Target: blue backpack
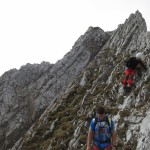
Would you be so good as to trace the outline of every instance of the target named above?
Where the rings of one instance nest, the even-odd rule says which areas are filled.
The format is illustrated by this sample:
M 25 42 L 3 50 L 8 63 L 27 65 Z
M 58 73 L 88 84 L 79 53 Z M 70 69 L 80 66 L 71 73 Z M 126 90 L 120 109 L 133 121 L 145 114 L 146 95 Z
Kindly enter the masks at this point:
M 110 118 L 107 116 L 105 116 L 105 121 L 109 127 L 109 131 L 111 134 L 111 118 Z M 94 128 L 94 132 L 93 137 L 94 141 L 96 141 L 98 140 L 95 140 L 94 136 L 95 134 L 95 128 L 97 123 L 100 122 L 102 122 L 98 120 L 98 117 L 95 117 Z M 104 143 L 106 142 L 106 143 L 112 140 L 110 140 L 110 139 L 106 141 L 99 141 L 97 142 Z

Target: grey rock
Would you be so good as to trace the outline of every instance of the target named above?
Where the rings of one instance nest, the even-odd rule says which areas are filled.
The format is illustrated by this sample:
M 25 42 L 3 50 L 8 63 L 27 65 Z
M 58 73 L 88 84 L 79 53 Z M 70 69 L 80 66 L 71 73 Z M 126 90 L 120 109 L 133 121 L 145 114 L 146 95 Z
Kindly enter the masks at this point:
M 0 146 L 0 150 L 6 150 L 12 147 L 20 137 L 24 135 L 24 134 L 34 122 L 44 111 L 52 102 L 56 100 L 67 87 L 70 83 L 71 84 L 89 63 L 89 62 L 93 60 L 96 54 L 100 51 L 101 47 L 105 44 L 108 39 L 110 35 L 106 33 L 101 29 L 97 27 L 96 28 L 90 27 L 85 34 L 80 37 L 75 44 L 70 52 L 65 55 L 62 59 L 56 62 L 56 64 L 51 64 L 47 62 L 43 62 L 40 64 L 27 64 L 21 67 L 19 70 L 13 69 L 3 74 L 0 78 Z
M 144 19 L 139 11 L 135 13 L 130 15 L 128 19 L 115 30 L 110 32 L 105 32 L 101 29 L 97 27 L 96 28 L 90 27 L 85 34 L 80 37 L 75 44 L 70 52 L 66 55 L 54 65 L 46 64 L 46 67 L 41 67 L 41 65 L 28 65 L 28 70 L 25 65 L 21 70 L 12 70 L 2 76 L 0 80 L 1 90 L 0 89 L 1 97 L 1 112 L 0 141 L 3 147 L 0 149 L 4 150 L 9 147 L 13 150 L 25 150 L 30 147 L 30 149 L 66 149 L 70 150 L 85 149 L 87 132 L 90 123 L 85 118 L 92 115 L 97 105 L 102 105 L 110 111 L 110 116 L 115 122 L 117 133 L 118 149 L 131 149 L 136 150 L 149 149 L 150 129 L 149 123 L 150 119 L 149 115 L 150 101 L 148 92 L 150 87 L 150 72 L 149 68 L 150 64 L 150 36 Z M 135 55 L 138 51 L 143 51 L 145 55 L 144 58 L 144 62 L 148 68 L 147 72 L 142 72 L 141 78 L 135 76 L 136 86 L 131 92 L 125 95 L 122 91 L 122 76 L 124 69 L 124 61 L 130 57 Z

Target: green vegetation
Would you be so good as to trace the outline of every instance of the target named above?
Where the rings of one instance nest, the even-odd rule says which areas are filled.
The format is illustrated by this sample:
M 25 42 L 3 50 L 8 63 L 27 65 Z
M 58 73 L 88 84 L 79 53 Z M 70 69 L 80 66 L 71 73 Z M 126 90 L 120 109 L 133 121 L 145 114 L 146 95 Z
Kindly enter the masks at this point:
M 125 97 L 121 96 L 117 99 L 117 103 L 119 104 L 123 104 L 124 100 L 124 98 Z
M 117 129 L 117 131 L 119 138 L 123 139 L 126 138 L 126 133 L 127 129 L 124 127 Z
M 116 115 L 118 113 L 119 109 L 115 107 L 105 107 L 106 112 L 107 114 Z
M 131 114 L 130 109 L 119 110 L 118 105 L 123 104 L 124 100 L 124 95 L 117 96 L 120 87 L 119 83 L 122 81 L 122 77 L 123 57 L 122 55 L 115 56 L 112 51 L 108 48 L 101 53 L 101 55 L 97 55 L 97 59 L 90 63 L 86 70 L 85 76 L 86 78 L 86 82 L 84 86 L 80 86 L 80 82 L 83 76 L 83 73 L 79 76 L 76 82 L 72 84 L 68 90 L 70 92 L 66 93 L 55 102 L 55 111 L 51 111 L 47 112 L 45 119 L 36 122 L 34 126 L 34 131 L 36 131 L 29 136 L 29 140 L 24 142 L 23 146 L 23 150 L 35 150 L 33 149 L 40 150 L 47 149 L 51 145 L 53 150 L 66 150 L 68 146 L 70 141 L 73 137 L 74 133 L 79 125 L 82 125 L 80 132 L 78 135 L 77 139 L 79 139 L 79 145 L 82 146 L 78 149 L 85 150 L 85 146 L 87 137 L 88 126 L 89 124 L 87 120 L 87 116 L 89 112 L 95 112 L 96 106 L 101 105 L 105 105 L 106 114 L 113 116 L 117 115 L 119 113 L 120 117 L 118 121 L 117 136 L 118 140 L 118 150 L 123 150 L 121 149 L 128 150 L 135 149 L 137 144 L 136 141 L 132 140 L 126 144 L 124 144 L 126 137 L 126 133 L 128 129 L 129 122 L 125 121 Z M 112 75 L 112 82 L 108 86 L 107 81 L 114 68 L 113 63 L 121 63 L 115 70 Z M 139 110 L 147 104 L 143 102 L 135 109 L 135 102 L 131 102 L 130 108 Z M 140 88 L 136 88 L 133 92 L 132 99 L 137 97 L 140 91 Z M 50 131 L 50 127 L 57 118 L 57 120 L 55 123 L 54 130 Z M 107 73 L 99 79 L 98 76 L 102 74 L 102 73 L 107 70 Z M 149 90 L 150 85 L 147 81 L 144 83 Z M 111 60 L 114 60 L 116 62 L 113 62 L 106 58 L 111 54 Z M 150 101 L 149 96 L 146 101 Z M 95 88 L 91 87 L 95 84 Z M 124 57 L 127 57 L 127 53 Z M 116 84 L 118 86 L 113 86 Z M 45 134 L 46 130 L 48 132 Z
M 130 150 L 128 149 L 132 150 L 131 149 L 135 150 L 137 146 L 137 142 L 136 139 L 130 139 L 125 145 L 125 150 Z
M 126 117 L 128 117 L 130 115 L 130 111 L 127 109 L 120 111 L 119 114 L 121 118 Z

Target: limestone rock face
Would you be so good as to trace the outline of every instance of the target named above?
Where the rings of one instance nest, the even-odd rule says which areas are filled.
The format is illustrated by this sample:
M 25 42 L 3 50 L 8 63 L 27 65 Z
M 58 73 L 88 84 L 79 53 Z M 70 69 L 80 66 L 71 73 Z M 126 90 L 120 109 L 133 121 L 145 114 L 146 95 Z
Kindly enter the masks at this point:
M 40 64 L 27 64 L 23 66 L 18 70 L 17 69 L 13 69 L 3 74 L 0 78 L 0 150 L 7 150 L 13 146 L 21 136 L 25 135 L 24 134 L 34 122 L 44 111 L 48 106 L 53 104 L 55 101 L 63 92 L 77 77 L 86 67 L 94 58 L 97 53 L 99 52 L 102 47 L 107 41 L 111 34 L 106 33 L 101 29 L 97 27 L 96 28 L 90 27 L 86 33 L 80 37 L 74 45 L 71 51 L 68 53 L 60 60 L 55 64 L 51 64 L 47 62 L 43 62 Z
M 140 49 L 139 48 L 139 44 L 141 43 L 136 41 L 143 32 L 145 34 L 147 31 L 147 27 L 144 19 L 139 11 L 135 11 L 137 12 L 135 14 L 131 14 L 128 19 L 124 22 L 124 24 L 119 25 L 117 29 L 114 32 L 109 40 L 105 46 L 108 47 L 110 47 L 116 50 L 117 50 L 117 52 L 128 50 L 130 47 L 130 53 L 132 53 L 132 51 Z M 134 47 L 133 45 L 134 43 Z
M 19 70 L 14 69 L 7 72 L 0 78 L 0 121 L 0 145 L 2 145 L 1 150 L 5 150 L 9 149 L 14 150 L 73 150 L 81 150 L 86 149 L 86 139 L 90 120 L 94 113 L 96 106 L 100 105 L 104 106 L 108 115 L 114 120 L 117 133 L 118 150 L 132 149 L 133 150 L 145 150 L 149 149 L 150 129 L 149 123 L 150 121 L 150 96 L 149 92 L 150 86 L 150 72 L 149 68 L 150 64 L 150 34 L 147 30 L 146 24 L 144 19 L 138 10 L 135 14 L 131 14 L 128 19 L 115 30 L 110 32 L 105 32 L 98 27 L 90 27 L 85 34 L 80 37 L 74 45 L 71 51 L 65 55 L 63 59 L 59 60 L 56 64 L 51 64 L 44 62 L 40 64 L 28 64 L 24 66 Z M 136 87 L 133 88 L 130 93 L 124 93 L 122 86 L 122 84 L 125 61 L 130 57 L 141 51 L 144 52 L 144 57 L 143 61 L 148 68 L 146 72 L 144 72 L 138 68 L 134 80 Z
M 150 129 L 149 121 L 150 122 L 149 112 L 150 106 L 150 96 L 149 92 L 150 86 L 150 72 L 149 68 L 150 64 L 150 34 L 147 30 L 146 24 L 144 19 L 138 10 L 135 14 L 131 14 L 128 19 L 115 30 L 111 32 L 104 33 L 98 28 L 94 28 L 90 27 L 84 36 L 81 36 L 75 44 L 79 49 L 77 47 L 76 51 L 85 49 L 90 43 L 90 46 L 86 53 L 94 53 L 91 58 L 87 57 L 90 63 L 77 75 L 75 79 L 68 87 L 66 86 L 60 96 L 56 100 L 51 103 L 40 117 L 31 127 L 14 145 L 11 150 L 31 150 L 35 149 L 40 150 L 80 150 L 86 149 L 86 143 L 87 133 L 89 125 L 89 121 L 93 115 L 94 112 L 97 105 L 101 105 L 105 107 L 107 114 L 114 120 L 117 133 L 118 150 L 132 149 L 133 150 L 144 150 L 149 149 Z M 134 80 L 136 87 L 133 88 L 130 93 L 124 93 L 122 86 L 122 84 L 125 61 L 130 57 L 141 51 L 144 52 L 144 57 L 143 61 L 148 69 L 145 73 L 138 68 Z M 99 43 L 103 39 L 107 39 L 104 45 Z M 86 61 L 83 58 L 79 63 L 83 65 Z M 71 54 L 76 54 L 71 50 Z M 79 42 L 83 43 L 80 46 Z M 66 65 L 67 61 L 66 62 L 62 65 Z M 65 81 L 60 81 L 61 83 Z

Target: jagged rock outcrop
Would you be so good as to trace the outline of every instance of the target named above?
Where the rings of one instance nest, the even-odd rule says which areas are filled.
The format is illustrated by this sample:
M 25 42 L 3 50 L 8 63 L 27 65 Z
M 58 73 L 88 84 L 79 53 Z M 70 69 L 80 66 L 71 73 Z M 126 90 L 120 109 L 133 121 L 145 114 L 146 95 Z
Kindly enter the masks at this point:
M 56 64 L 49 64 L 48 62 L 44 62 L 40 64 L 32 64 L 34 65 L 28 64 L 23 66 L 18 70 L 14 69 L 7 72 L 1 76 L 0 81 L 0 150 L 6 150 L 12 147 L 17 140 L 22 136 L 33 123 L 43 112 L 47 107 L 49 105 L 53 103 L 62 92 L 66 89 L 68 85 L 72 83 L 76 78 L 90 62 L 94 59 L 95 55 L 99 52 L 101 48 L 107 41 L 111 33 L 106 33 L 101 29 L 97 27 L 97 28 L 90 27 L 86 33 L 79 38 L 69 53 L 65 55 L 63 59 L 58 61 Z
M 146 24 L 140 12 L 138 10 L 135 14 L 131 14 L 124 24 L 119 25 L 115 31 L 109 32 L 104 32 L 98 27 L 94 28 L 90 27 L 84 35 L 80 37 L 71 51 L 61 60 L 54 65 L 52 65 L 47 73 L 43 73 L 41 77 L 28 85 L 27 87 L 29 96 L 25 96 L 24 98 L 28 98 L 30 103 L 34 103 L 33 108 L 31 104 L 30 107 L 25 107 L 26 109 L 31 107 L 34 113 L 30 113 L 30 118 L 35 118 L 39 116 L 37 111 L 42 105 L 47 106 L 42 103 L 39 105 L 39 101 L 43 98 L 51 100 L 50 104 L 41 116 L 31 127 L 14 145 L 11 150 L 60 150 L 84 150 L 86 141 L 88 127 L 89 125 L 88 119 L 94 111 L 97 105 L 104 105 L 108 114 L 112 117 L 115 122 L 117 135 L 118 150 L 125 150 L 129 149 L 136 150 L 145 150 L 149 149 L 150 128 L 149 125 L 150 119 L 149 115 L 150 103 L 150 96 L 149 92 L 150 86 L 150 72 L 149 68 L 150 64 L 150 34 L 147 30 Z M 127 95 L 124 94 L 121 83 L 124 69 L 124 61 L 131 56 L 133 56 L 139 51 L 143 51 L 145 55 L 144 62 L 148 68 L 147 72 L 140 74 L 140 76 L 135 75 L 136 87 Z M 32 99 L 32 95 L 37 86 L 38 96 Z M 55 84 L 58 82 L 61 88 L 57 91 Z M 48 76 L 56 74 L 57 76 L 56 81 L 52 76 L 49 79 Z M 17 125 L 17 120 L 19 117 L 14 119 Z M 59 76 L 62 72 L 64 72 L 64 75 Z M 51 95 L 55 95 L 52 100 Z M 16 112 L 16 116 L 21 114 Z M 8 136 L 1 136 L 6 137 L 8 142 Z M 70 65 L 66 64 L 70 61 Z M 74 70 L 79 69 L 78 72 Z M 68 84 L 65 85 L 66 80 Z M 13 70 L 14 73 L 17 70 Z M 1 83 L 2 86 L 5 83 Z M 66 69 L 63 68 L 64 65 Z

